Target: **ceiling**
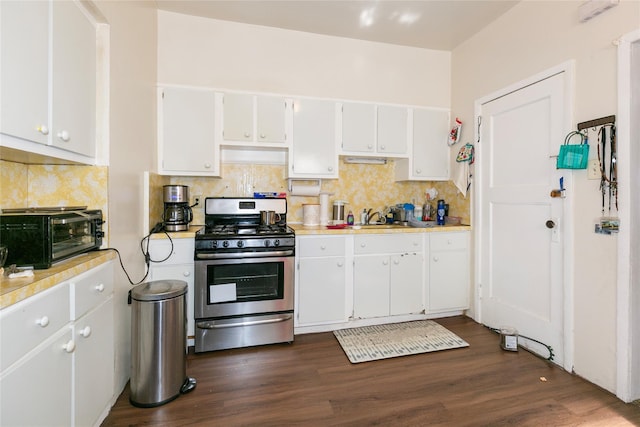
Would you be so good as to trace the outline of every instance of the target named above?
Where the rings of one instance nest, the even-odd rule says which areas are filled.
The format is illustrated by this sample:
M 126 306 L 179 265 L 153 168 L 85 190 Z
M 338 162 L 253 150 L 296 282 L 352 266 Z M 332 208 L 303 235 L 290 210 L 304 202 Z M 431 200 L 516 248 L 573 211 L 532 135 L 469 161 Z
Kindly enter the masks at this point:
M 156 0 L 158 9 L 196 16 L 300 31 L 422 48 L 450 51 L 514 6 L 519 1 L 505 0 L 417 0 L 411 1 L 395 0 L 217 0 Z

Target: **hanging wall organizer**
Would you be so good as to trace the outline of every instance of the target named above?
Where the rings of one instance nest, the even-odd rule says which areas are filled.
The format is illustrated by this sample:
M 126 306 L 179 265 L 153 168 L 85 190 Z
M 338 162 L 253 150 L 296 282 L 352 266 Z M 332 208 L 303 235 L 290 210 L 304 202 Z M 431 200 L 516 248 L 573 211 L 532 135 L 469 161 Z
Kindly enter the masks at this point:
M 617 146 L 615 120 L 615 115 L 612 115 L 580 123 L 577 126 L 578 131 L 584 133 L 588 139 L 588 131 L 593 131 L 597 136 L 597 157 L 600 176 L 600 186 L 602 209 L 602 215 L 598 224 L 595 225 L 595 233 L 608 234 L 617 233 L 619 229 L 619 219 L 617 216 L 618 204 L 617 159 Z

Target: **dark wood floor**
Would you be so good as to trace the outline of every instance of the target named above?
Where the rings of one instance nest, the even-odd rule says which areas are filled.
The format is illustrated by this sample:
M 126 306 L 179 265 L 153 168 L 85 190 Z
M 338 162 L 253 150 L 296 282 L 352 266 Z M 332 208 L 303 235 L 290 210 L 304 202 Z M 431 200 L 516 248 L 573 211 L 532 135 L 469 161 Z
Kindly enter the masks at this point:
M 608 392 L 525 351 L 507 352 L 500 349 L 498 335 L 464 316 L 436 320 L 467 341 L 471 346 L 465 348 L 357 364 L 350 364 L 332 333 L 297 335 L 294 343 L 214 352 L 189 356 L 188 375 L 195 377 L 198 383 L 195 390 L 163 406 L 149 409 L 136 408 L 130 405 L 128 386 L 122 394 L 102 426 L 134 426 L 141 425 L 164 426 L 287 426 L 291 425 L 320 426 L 338 425 L 357 426 L 375 425 L 392 426 L 625 426 L 640 425 L 640 407 L 622 402 Z

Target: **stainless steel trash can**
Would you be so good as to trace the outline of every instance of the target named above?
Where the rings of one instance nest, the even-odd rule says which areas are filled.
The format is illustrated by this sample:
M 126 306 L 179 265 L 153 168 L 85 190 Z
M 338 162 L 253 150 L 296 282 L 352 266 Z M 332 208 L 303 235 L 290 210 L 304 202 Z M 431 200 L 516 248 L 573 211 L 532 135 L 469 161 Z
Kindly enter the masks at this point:
M 132 405 L 142 407 L 153 407 L 162 405 L 195 388 L 195 380 L 186 376 L 187 333 L 186 314 L 186 305 L 187 283 L 179 280 L 160 280 L 144 283 L 133 288 L 130 293 L 130 300 L 132 307 L 131 363 L 130 400 Z

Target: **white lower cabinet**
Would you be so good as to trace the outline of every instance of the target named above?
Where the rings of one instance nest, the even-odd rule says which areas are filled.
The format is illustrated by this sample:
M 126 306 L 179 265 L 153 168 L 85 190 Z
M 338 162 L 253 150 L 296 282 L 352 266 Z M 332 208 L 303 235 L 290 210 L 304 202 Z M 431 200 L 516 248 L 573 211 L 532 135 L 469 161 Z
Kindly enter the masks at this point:
M 2 310 L 0 314 L 2 359 L 2 370 L 0 374 L 0 425 L 46 425 L 87 426 L 99 424 L 110 408 L 114 391 L 113 260 L 110 261 Z
M 354 318 L 367 318 L 402 314 L 419 313 L 423 311 L 422 301 L 423 281 L 422 271 L 423 255 L 422 233 L 410 233 L 406 234 L 380 235 L 369 234 L 354 237 L 354 288 L 353 293 L 354 307 L 353 314 Z
M 296 327 L 318 330 L 329 330 L 337 325 L 344 328 L 350 322 L 369 324 L 391 322 L 395 319 L 409 319 L 435 317 L 444 313 L 455 313 L 469 308 L 470 294 L 469 231 L 438 231 L 384 234 L 306 235 L 296 237 Z
M 156 261 L 151 263 L 150 267 L 148 281 L 164 280 L 180 280 L 187 283 L 187 335 L 192 338 L 195 334 L 194 319 L 194 247 L 195 243 L 193 238 L 171 239 L 162 238 L 158 239 L 151 239 L 149 249 L 151 260 Z
M 72 372 L 73 350 L 68 343 L 73 343 L 71 328 L 66 324 L 62 329 L 28 353 L 9 369 L 2 373 L 0 381 L 0 425 L 5 426 L 68 426 L 72 425 L 72 381 Z M 7 345 L 4 337 L 2 337 L 3 346 Z
M 469 232 L 464 232 L 430 233 L 429 244 L 430 250 L 428 268 L 429 272 L 428 297 L 426 303 L 429 312 L 439 312 L 464 309 L 468 309 L 470 296 L 469 249 Z
M 346 306 L 347 284 L 346 238 L 338 236 L 332 237 L 320 237 L 306 236 L 298 238 L 297 249 L 299 255 L 296 273 L 296 292 L 297 298 L 296 325 L 306 325 L 343 322 L 347 320 L 349 311 Z

